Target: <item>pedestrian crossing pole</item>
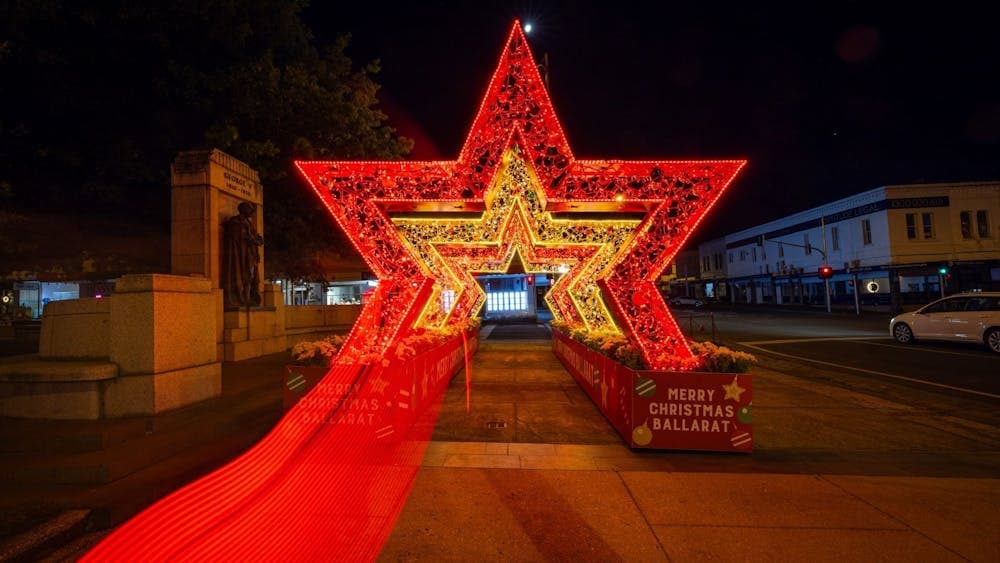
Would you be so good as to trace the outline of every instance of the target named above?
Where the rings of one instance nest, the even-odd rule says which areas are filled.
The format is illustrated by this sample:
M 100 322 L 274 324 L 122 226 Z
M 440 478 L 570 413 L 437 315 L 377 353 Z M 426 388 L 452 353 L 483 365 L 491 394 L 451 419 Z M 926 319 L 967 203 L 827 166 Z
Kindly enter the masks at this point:
M 821 216 L 821 233 L 823 241 L 823 252 L 824 260 L 829 266 L 829 262 L 827 248 L 827 242 L 825 230 L 825 218 Z M 830 279 L 824 277 L 825 295 L 826 312 L 831 314 Z

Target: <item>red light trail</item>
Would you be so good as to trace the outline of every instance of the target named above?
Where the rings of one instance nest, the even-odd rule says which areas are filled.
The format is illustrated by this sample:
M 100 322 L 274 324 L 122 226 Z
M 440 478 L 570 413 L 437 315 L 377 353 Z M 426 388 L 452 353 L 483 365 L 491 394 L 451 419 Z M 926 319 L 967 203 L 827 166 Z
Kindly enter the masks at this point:
M 603 323 L 626 334 L 654 369 L 690 353 L 654 282 L 746 161 L 654 161 L 576 160 L 570 149 L 518 22 L 514 24 L 500 60 L 458 160 L 430 162 L 297 162 L 297 167 L 379 279 L 329 374 L 279 422 L 261 442 L 225 466 L 163 498 L 109 535 L 84 560 L 240 560 L 373 559 L 388 535 L 410 488 L 432 430 L 442 390 L 463 361 L 462 338 L 453 338 L 447 346 L 403 362 L 396 357 L 402 340 L 428 328 L 459 328 L 476 310 L 481 293 L 471 276 L 451 272 L 448 262 L 484 271 L 490 262 L 509 260 L 508 250 L 537 263 L 535 272 L 563 272 L 567 281 L 550 292 L 557 312 L 584 323 Z M 406 240 L 390 213 L 458 212 L 483 212 L 484 219 L 473 221 L 479 247 L 436 242 L 416 228 Z M 588 212 L 641 215 L 640 219 L 609 221 L 587 219 Z M 504 182 L 512 201 L 487 200 Z M 455 306 L 439 305 L 444 290 L 457 291 Z M 501 229 L 484 218 L 494 211 Z M 424 257 L 436 253 L 442 262 L 431 263 Z

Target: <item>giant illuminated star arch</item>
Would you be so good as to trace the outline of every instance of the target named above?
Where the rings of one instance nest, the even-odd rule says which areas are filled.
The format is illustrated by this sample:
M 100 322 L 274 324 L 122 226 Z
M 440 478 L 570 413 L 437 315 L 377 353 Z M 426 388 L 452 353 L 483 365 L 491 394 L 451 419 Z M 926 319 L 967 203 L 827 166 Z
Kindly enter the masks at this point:
M 417 328 L 461 323 L 481 307 L 481 293 L 470 271 L 497 271 L 515 250 L 534 271 L 570 270 L 547 296 L 555 314 L 570 322 L 625 333 L 652 368 L 670 368 L 673 359 L 692 355 L 654 283 L 744 164 L 743 160 L 682 161 L 578 160 L 573 156 L 520 27 L 516 20 L 458 160 L 427 162 L 296 162 L 296 166 L 380 281 L 372 299 L 366 303 L 343 349 L 342 358 L 384 354 L 389 345 Z M 519 200 L 498 204 L 495 199 L 511 181 L 512 168 L 522 170 L 523 183 L 505 193 Z M 413 228 L 422 213 L 425 223 L 445 225 L 446 230 Z M 443 291 L 455 292 L 456 299 L 447 303 L 440 298 Z M 502 217 L 502 228 L 490 226 L 490 216 Z M 453 234 L 464 229 L 471 237 L 463 239 Z

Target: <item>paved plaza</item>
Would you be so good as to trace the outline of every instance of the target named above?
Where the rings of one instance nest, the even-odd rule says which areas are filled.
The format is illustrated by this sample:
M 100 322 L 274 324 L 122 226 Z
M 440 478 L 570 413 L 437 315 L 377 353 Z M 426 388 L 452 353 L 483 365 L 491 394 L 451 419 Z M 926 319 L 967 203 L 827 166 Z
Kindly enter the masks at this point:
M 1000 559 L 998 528 L 1000 444 L 996 428 L 838 387 L 792 378 L 761 365 L 754 369 L 755 451 L 752 455 L 629 450 L 552 354 L 546 328 L 539 325 L 485 326 L 481 348 L 472 363 L 468 413 L 465 374 L 455 377 L 443 398 L 434 432 L 409 496 L 381 554 L 381 560 L 628 560 L 995 561 Z M 27 423 L 4 429 L 4 436 L 67 436 L 55 451 L 35 452 L 27 440 L 5 442 L 1 468 L 15 479 L 4 484 L 4 506 L 12 511 L 34 503 L 89 508 L 94 529 L 62 547 L 55 557 L 73 560 L 115 526 L 162 494 L 219 465 L 253 442 L 280 414 L 279 372 L 286 358 L 277 356 L 225 365 L 223 398 L 159 417 L 88 423 L 69 431 L 69 423 Z M 29 476 L 24 468 L 45 466 L 56 474 Z

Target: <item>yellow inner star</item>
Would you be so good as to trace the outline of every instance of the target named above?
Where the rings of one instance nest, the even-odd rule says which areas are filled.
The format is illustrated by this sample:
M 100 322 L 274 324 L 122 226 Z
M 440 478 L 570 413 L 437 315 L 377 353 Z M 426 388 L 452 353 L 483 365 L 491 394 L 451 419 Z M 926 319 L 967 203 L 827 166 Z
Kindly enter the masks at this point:
M 518 153 L 516 147 L 505 152 L 501 166 L 484 197 L 486 208 L 480 217 L 468 218 L 394 216 L 393 221 L 403 242 L 419 260 L 429 276 L 435 280 L 434 292 L 416 323 L 417 327 L 435 328 L 476 315 L 485 303 L 486 295 L 474 278 L 472 273 L 506 273 L 517 253 L 527 273 L 563 273 L 545 297 L 554 316 L 560 320 L 583 323 L 589 329 L 620 333 L 602 298 L 596 281 L 632 239 L 640 221 L 632 218 L 596 219 L 557 219 L 545 211 L 546 203 L 541 184 L 531 167 Z

